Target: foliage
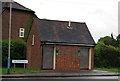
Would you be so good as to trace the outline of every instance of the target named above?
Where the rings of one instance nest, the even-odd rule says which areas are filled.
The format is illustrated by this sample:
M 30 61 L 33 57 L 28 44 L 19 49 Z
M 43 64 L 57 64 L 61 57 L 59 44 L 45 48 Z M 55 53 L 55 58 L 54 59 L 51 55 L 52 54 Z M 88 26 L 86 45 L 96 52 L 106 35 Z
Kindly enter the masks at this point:
M 111 45 L 117 47 L 117 40 L 112 37 L 114 36 L 109 37 L 111 36 L 104 36 L 106 37 L 101 37 L 98 41 L 98 42 L 102 42 L 106 45 Z
M 24 41 L 28 41 L 27 40 L 30 30 L 31 25 L 32 27 L 33 18 L 37 18 L 37 16 L 35 14 L 31 16 L 29 21 L 27 25 L 25 30 L 25 34 Z
M 120 67 L 120 48 L 112 46 L 113 45 L 109 45 L 109 46 L 104 44 L 103 42 L 98 42 L 96 46 L 95 47 L 95 60 L 94 58 L 95 62 L 95 66 L 98 67 L 108 67 L 106 68 L 115 67 Z
M 117 46 L 120 47 L 120 33 L 117 37 Z
M 15 59 L 20 60 L 21 59 L 25 59 L 26 47 L 26 43 L 24 41 L 20 40 L 12 40 L 11 43 L 11 59 Z M 4 40 L 3 42 L 2 40 L 2 66 L 5 67 L 7 66 L 8 52 L 8 40 Z

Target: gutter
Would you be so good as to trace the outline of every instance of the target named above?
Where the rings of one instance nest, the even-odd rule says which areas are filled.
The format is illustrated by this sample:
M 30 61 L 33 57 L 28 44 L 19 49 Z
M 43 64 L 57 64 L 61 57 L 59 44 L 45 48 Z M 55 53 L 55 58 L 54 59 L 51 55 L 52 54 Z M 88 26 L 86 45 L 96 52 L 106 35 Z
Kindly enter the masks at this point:
M 77 46 L 83 46 L 94 47 L 96 45 L 92 44 L 94 45 L 90 44 L 80 44 L 68 43 L 58 43 L 46 42 L 42 42 L 42 45 L 46 44 L 47 45 L 64 45 Z

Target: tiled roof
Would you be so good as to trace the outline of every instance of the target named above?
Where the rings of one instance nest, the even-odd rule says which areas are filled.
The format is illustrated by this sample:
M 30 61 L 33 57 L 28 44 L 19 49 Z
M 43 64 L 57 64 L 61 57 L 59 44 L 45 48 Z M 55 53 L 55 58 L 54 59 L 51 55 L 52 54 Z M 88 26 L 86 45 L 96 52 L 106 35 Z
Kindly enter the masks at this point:
M 71 26 L 69 28 L 68 25 L 69 21 L 65 21 L 49 20 L 35 18 L 34 20 L 35 28 L 36 26 L 41 40 L 43 42 L 58 43 L 62 43 L 77 44 L 81 44 L 94 45 L 95 43 L 85 23 L 73 22 L 71 22 Z
M 27 8 L 20 4 L 16 2 L 12 2 L 12 8 L 14 9 L 21 10 L 25 11 L 34 12 L 33 10 Z M 2 3 L 3 9 L 7 8 L 11 7 L 10 6 L 9 2 L 4 2 Z

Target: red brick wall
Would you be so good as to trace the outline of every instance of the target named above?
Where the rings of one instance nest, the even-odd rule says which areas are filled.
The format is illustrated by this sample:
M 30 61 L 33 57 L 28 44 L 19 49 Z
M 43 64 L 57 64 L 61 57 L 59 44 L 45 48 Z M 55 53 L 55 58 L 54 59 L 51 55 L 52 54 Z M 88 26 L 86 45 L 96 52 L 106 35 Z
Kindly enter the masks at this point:
M 79 71 L 80 69 L 80 57 L 74 56 L 59 56 L 55 59 L 57 59 L 56 62 L 57 62 L 56 65 L 56 70 L 61 71 Z
M 57 50 L 59 51 L 59 55 L 57 56 L 56 57 L 56 70 L 61 71 L 80 71 L 81 70 L 80 67 L 80 59 L 81 57 L 77 55 L 79 49 L 80 51 L 81 48 L 85 48 L 84 47 L 76 46 L 56 46 Z M 91 70 L 95 69 L 94 68 L 94 48 L 91 47 Z
M 25 11 L 13 10 L 12 13 L 12 29 L 11 38 L 14 40 L 19 39 L 23 39 L 19 37 L 19 27 L 26 27 L 29 22 L 29 21 L 31 17 L 34 13 L 32 13 Z M 5 10 L 2 14 L 2 39 L 4 40 L 8 40 L 9 30 L 9 10 Z
M 41 64 L 42 58 L 41 57 L 42 53 L 42 49 L 39 36 L 38 36 L 36 27 L 34 26 L 34 22 L 31 28 L 31 32 L 30 30 L 29 36 L 27 42 L 27 58 L 29 62 L 27 65 L 27 68 L 36 69 L 40 70 L 41 68 Z M 35 38 L 34 41 L 35 39 L 35 44 L 33 45 L 32 46 L 33 33 Z
M 77 53 L 80 48 L 81 47 L 73 46 L 57 46 L 58 52 L 59 50 L 59 54 L 60 55 L 56 56 L 56 70 L 61 71 L 76 71 L 80 70 L 80 56 L 77 55 Z

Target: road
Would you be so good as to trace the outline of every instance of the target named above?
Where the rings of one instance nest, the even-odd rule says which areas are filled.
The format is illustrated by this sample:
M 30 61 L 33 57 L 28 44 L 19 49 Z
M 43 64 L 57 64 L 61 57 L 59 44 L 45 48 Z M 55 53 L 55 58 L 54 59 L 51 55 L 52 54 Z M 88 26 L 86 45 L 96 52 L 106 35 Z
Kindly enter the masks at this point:
M 93 76 L 95 77 L 43 77 L 29 78 L 5 78 L 1 81 L 120 81 L 120 80 L 117 79 L 120 79 L 120 77 L 116 76 L 103 76 L 105 77 L 101 76 L 97 77 Z

